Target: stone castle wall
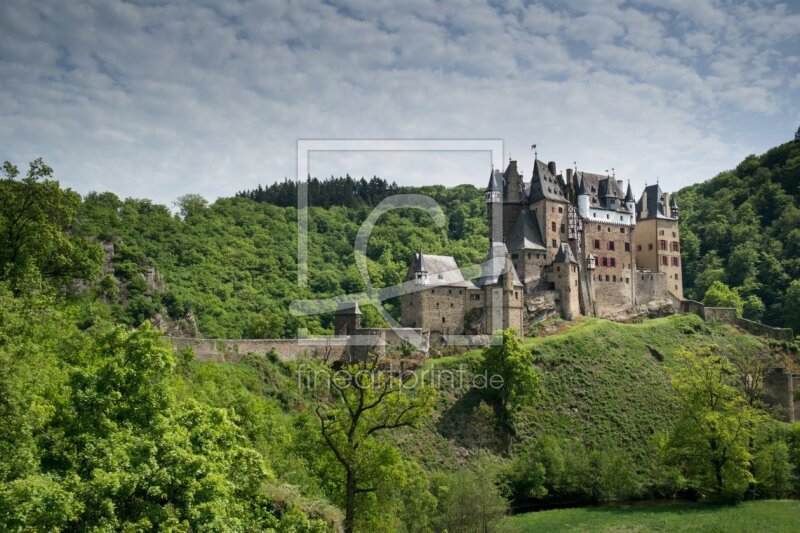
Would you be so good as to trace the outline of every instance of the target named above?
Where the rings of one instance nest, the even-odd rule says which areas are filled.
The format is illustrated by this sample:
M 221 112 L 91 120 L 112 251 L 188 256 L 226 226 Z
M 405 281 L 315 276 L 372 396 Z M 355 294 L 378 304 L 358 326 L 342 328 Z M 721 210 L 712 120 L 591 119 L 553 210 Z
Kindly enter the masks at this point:
M 637 305 L 642 305 L 652 301 L 663 300 L 668 293 L 667 282 L 668 284 L 667 275 L 662 272 L 649 272 L 637 271 L 635 274 L 635 287 L 636 301 Z
M 346 339 L 340 342 L 326 342 L 316 341 L 318 345 L 305 344 L 295 339 L 213 339 L 178 337 L 165 337 L 179 352 L 189 347 L 194 351 L 197 359 L 224 362 L 237 362 L 248 353 L 264 355 L 274 352 L 280 360 L 289 361 L 305 356 L 310 357 L 317 353 L 323 355 L 329 353 L 332 359 L 341 358 L 346 346 Z

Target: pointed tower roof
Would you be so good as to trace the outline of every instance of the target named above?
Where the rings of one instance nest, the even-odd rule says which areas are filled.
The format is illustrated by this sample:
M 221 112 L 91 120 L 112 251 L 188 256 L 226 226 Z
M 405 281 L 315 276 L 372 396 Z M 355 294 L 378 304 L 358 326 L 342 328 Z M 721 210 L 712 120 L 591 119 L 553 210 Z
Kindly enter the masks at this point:
M 506 278 L 504 276 L 510 272 L 512 276 L 512 285 L 520 288 L 522 284 L 514 268 L 513 264 L 508 257 L 508 250 L 504 242 L 493 242 L 490 248 L 489 258 L 482 265 L 482 270 L 481 275 L 476 284 L 480 287 L 487 285 L 494 285 L 503 284 Z
M 633 195 L 632 190 L 630 183 L 630 181 L 628 181 L 627 191 L 626 194 L 625 198 L 625 202 L 632 202 L 635 200 Z
M 588 195 L 588 192 L 585 185 L 585 182 L 579 172 L 576 172 L 575 174 L 577 178 L 578 182 L 578 188 L 577 195 L 579 196 L 584 195 Z
M 578 262 L 574 255 L 570 246 L 566 243 L 562 243 L 554 259 L 554 262 L 566 262 L 576 264 L 578 264 Z
M 495 191 L 501 191 L 501 185 L 503 177 L 501 171 L 494 169 L 490 172 L 490 177 L 486 192 Z
M 670 196 L 670 208 L 672 209 L 677 208 L 676 199 L 675 201 L 675 196 L 674 194 Z
M 415 256 L 415 270 L 418 272 L 428 272 L 425 264 L 425 257 L 421 249 Z
M 508 239 L 508 247 L 512 250 L 546 250 L 537 219 L 527 210 L 520 211 L 520 213 Z

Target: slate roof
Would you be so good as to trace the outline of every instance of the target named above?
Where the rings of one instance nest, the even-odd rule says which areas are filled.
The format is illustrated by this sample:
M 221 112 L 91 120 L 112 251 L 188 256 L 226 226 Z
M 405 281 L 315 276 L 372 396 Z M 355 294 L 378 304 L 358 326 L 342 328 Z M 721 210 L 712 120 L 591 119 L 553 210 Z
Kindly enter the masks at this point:
M 672 220 L 672 218 L 665 215 L 663 199 L 663 193 L 658 184 L 646 187 L 643 192 L 641 197 L 636 205 L 637 219 L 643 220 L 657 218 Z M 644 201 L 647 201 L 647 213 L 644 217 Z
M 414 264 L 417 269 L 421 263 L 426 269 L 431 285 L 441 285 L 463 287 L 474 287 L 474 285 L 470 280 L 465 280 L 455 260 L 452 256 L 445 256 L 425 254 L 421 253 L 415 254 L 414 260 Z M 421 270 L 416 271 L 421 272 Z
M 580 171 L 578 173 L 580 184 L 578 194 L 582 194 L 583 191 L 590 196 L 590 207 L 602 209 L 609 209 L 620 212 L 629 213 L 623 200 L 626 195 L 622 193 L 622 188 L 618 181 L 613 177 Z M 613 207 L 609 207 L 610 200 L 614 201 Z
M 516 287 L 522 287 L 523 285 L 520 280 L 512 263 L 508 258 L 508 250 L 505 244 L 501 242 L 493 242 L 490 248 L 489 258 L 482 265 L 481 277 L 477 281 L 476 285 L 482 287 L 485 285 L 500 285 L 504 283 L 505 279 L 506 271 L 510 272 L 513 276 L 513 285 Z
M 514 226 L 511 231 L 507 241 L 509 250 L 546 250 L 537 219 L 529 210 L 523 209 L 520 213 Z
M 487 187 L 486 191 L 501 191 L 502 189 L 503 177 L 502 173 L 498 168 L 490 172 L 490 178 Z
M 529 195 L 529 201 L 532 203 L 544 199 L 567 202 L 566 193 L 563 184 L 563 178 L 560 180 L 552 174 L 546 164 L 536 158 L 534 164 Z
M 574 255 L 570 246 L 566 243 L 562 243 L 554 259 L 554 262 L 567 262 L 575 264 L 578 264 L 578 262 Z

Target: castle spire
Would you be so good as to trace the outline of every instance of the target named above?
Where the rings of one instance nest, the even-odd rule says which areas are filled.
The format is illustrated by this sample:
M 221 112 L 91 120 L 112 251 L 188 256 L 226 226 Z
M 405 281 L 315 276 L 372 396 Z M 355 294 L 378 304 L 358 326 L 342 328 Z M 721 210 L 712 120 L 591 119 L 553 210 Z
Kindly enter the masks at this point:
M 632 191 L 630 180 L 628 180 L 628 183 L 627 190 L 625 198 L 625 202 L 632 202 L 634 201 L 634 197 Z

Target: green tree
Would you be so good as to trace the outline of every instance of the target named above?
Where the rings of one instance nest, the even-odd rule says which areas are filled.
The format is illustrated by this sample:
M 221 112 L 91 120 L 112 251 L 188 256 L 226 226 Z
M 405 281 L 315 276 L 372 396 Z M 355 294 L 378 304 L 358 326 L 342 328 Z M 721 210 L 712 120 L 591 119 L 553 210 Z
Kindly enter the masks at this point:
M 765 310 L 764 302 L 756 295 L 752 294 L 744 298 L 742 315 L 746 318 L 751 320 L 760 321 L 763 317 Z
M 787 290 L 783 300 L 782 308 L 784 316 L 785 324 L 793 329 L 796 334 L 800 334 L 800 280 L 797 279 L 792 281 Z
M 451 533 L 485 533 L 496 530 L 496 522 L 508 511 L 508 503 L 501 490 L 498 467 L 486 456 L 481 456 L 474 464 L 460 469 L 449 475 L 440 477 L 437 481 L 437 489 L 439 516 L 436 522 L 439 530 Z
M 16 285 L 28 268 L 35 268 L 42 278 L 59 283 L 70 282 L 75 278 L 91 279 L 99 273 L 102 259 L 102 252 L 97 245 L 73 232 L 74 218 L 81 201 L 79 195 L 73 191 L 61 189 L 57 181 L 52 180 L 52 170 L 39 158 L 32 162 L 25 177 L 18 180 L 19 170 L 7 160 L 3 165 L 4 179 L 0 180 L 0 269 L 0 279 L 10 280 Z
M 741 316 L 743 309 L 743 303 L 741 298 L 735 289 L 731 289 L 726 285 L 719 281 L 715 281 L 708 289 L 705 293 L 703 300 L 704 305 L 710 307 L 730 307 L 736 309 L 737 315 Z
M 505 330 L 494 337 L 497 342 L 484 350 L 480 371 L 486 379 L 486 384 L 484 390 L 488 397 L 497 401 L 502 409 L 507 412 L 510 406 L 535 403 L 540 397 L 542 380 L 535 367 L 533 354 L 529 351 L 524 350 L 514 330 Z
M 375 438 L 378 433 L 404 427 L 412 427 L 433 411 L 434 392 L 428 387 L 412 390 L 406 387 L 400 379 L 379 370 L 377 355 L 372 355 L 356 363 L 348 365 L 335 372 L 331 366 L 325 365 L 318 369 L 324 373 L 328 387 L 315 410 L 319 420 L 322 439 L 341 469 L 345 512 L 344 528 L 347 533 L 352 533 L 358 523 L 358 496 L 377 493 L 381 488 L 381 472 L 398 463 L 399 458 L 393 448 Z
M 755 481 L 750 469 L 753 457 L 749 447 L 765 417 L 762 412 L 752 407 L 731 382 L 735 374 L 734 369 L 727 360 L 710 348 L 704 348 L 695 354 L 682 349 L 677 355 L 677 369 L 671 372 L 673 386 L 677 394 L 680 407 L 678 418 L 666 444 L 670 460 L 681 466 L 691 486 L 703 493 L 709 493 L 720 499 L 740 499 L 750 483 Z

